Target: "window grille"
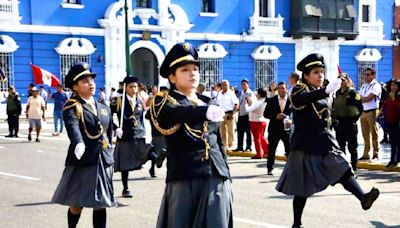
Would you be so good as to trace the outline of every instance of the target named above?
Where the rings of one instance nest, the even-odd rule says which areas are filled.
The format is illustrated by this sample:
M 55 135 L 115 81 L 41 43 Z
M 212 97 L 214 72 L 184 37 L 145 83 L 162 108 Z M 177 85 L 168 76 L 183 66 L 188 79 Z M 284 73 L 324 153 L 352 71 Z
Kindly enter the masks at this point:
M 255 90 L 259 88 L 267 88 L 270 82 L 275 81 L 273 82 L 277 82 L 277 60 L 265 60 L 261 59 L 259 60 L 255 60 L 255 86 L 254 90 Z
M 219 82 L 223 79 L 223 71 L 222 58 L 199 58 L 200 66 L 200 83 L 204 83 L 207 91 L 210 91 L 212 86 Z
M 136 0 L 136 7 L 145 8 L 151 8 L 151 6 L 150 1 L 146 0 Z
M 0 52 L 0 92 L 3 92 L 8 91 L 8 87 L 12 85 L 14 85 L 14 74 L 13 65 L 14 67 L 13 60 L 13 54 L 11 53 L 4 53 Z
M 201 0 L 201 12 L 215 13 L 214 4 L 213 0 Z
M 62 84 L 64 84 L 65 80 L 65 78 L 68 72 L 73 65 L 80 62 L 85 62 L 89 64 L 90 66 L 90 55 L 60 55 L 60 79 Z
M 378 66 L 376 61 L 359 61 L 358 64 L 358 84 L 357 82 L 358 89 L 361 88 L 362 85 L 365 84 L 365 78 L 364 73 L 366 69 L 367 68 L 371 68 L 375 69 L 376 73 L 376 80 L 378 80 L 378 71 L 377 66 Z

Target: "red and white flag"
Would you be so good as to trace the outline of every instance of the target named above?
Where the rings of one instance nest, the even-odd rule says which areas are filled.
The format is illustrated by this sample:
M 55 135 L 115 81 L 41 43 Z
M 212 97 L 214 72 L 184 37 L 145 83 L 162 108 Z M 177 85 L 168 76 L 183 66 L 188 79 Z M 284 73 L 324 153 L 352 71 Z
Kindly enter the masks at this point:
M 33 64 L 31 64 L 35 84 L 42 84 L 47 85 L 52 87 L 56 87 L 61 84 L 58 78 L 53 74 L 48 71 L 41 68 Z

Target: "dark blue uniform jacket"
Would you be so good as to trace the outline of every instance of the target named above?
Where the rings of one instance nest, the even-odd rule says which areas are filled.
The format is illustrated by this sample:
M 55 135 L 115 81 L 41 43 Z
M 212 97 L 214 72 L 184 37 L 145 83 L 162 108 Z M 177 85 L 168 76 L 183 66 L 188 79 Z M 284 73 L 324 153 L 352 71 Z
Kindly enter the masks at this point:
M 337 142 L 332 133 L 328 124 L 329 120 L 328 116 L 330 111 L 328 110 L 327 101 L 328 94 L 325 93 L 325 89 L 315 89 L 302 83 L 294 87 L 289 98 L 291 102 L 293 113 L 294 127 L 294 131 L 291 142 L 291 147 L 292 151 L 300 150 L 306 153 L 325 155 L 330 151 L 339 149 Z
M 97 110 L 97 117 L 93 112 L 89 104 L 85 103 L 85 101 L 79 97 L 75 99 L 77 100 L 71 99 L 67 101 L 64 107 L 63 115 L 69 139 L 71 141 L 68 149 L 68 153 L 65 164 L 67 166 L 88 166 L 97 164 L 99 160 L 99 153 L 106 164 L 111 165 L 114 163 L 112 146 L 111 147 L 112 131 L 112 126 L 111 113 L 109 107 L 96 101 L 95 102 Z M 78 143 L 85 143 L 85 151 L 80 160 L 77 159 L 74 153 L 75 148 Z M 75 102 L 77 102 L 82 105 L 82 112 L 84 123 L 78 117 Z M 101 132 L 101 125 L 103 129 L 103 134 L 96 138 L 92 139 L 87 135 L 96 136 Z M 84 125 L 86 126 L 86 133 Z M 104 140 L 107 143 L 103 143 Z

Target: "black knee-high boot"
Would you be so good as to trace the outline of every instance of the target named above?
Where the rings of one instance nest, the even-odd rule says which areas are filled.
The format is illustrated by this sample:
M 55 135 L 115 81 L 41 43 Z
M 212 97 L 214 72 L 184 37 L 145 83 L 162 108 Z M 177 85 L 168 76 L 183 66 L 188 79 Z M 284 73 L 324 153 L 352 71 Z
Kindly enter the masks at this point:
M 346 190 L 350 192 L 355 196 L 361 201 L 363 200 L 365 194 L 361 187 L 354 177 L 355 176 L 349 176 L 346 178 L 342 178 L 340 182 Z
M 68 227 L 70 228 L 74 228 L 76 227 L 78 222 L 80 218 L 80 214 L 76 215 L 72 213 L 71 212 L 69 208 L 68 210 Z
M 292 228 L 293 227 L 300 227 L 302 224 L 301 220 L 303 211 L 304 208 L 307 200 L 307 197 L 294 196 L 293 203 L 293 208 L 294 220 Z
M 106 210 L 104 209 L 100 210 L 93 210 L 93 227 L 96 228 L 106 228 Z
M 128 190 L 128 179 L 129 171 L 122 171 L 121 174 L 121 178 L 123 186 L 123 190 Z
M 155 164 L 156 164 L 155 160 L 151 160 L 151 169 L 150 167 L 149 172 L 150 176 L 154 178 L 155 177 L 157 177 L 155 173 Z

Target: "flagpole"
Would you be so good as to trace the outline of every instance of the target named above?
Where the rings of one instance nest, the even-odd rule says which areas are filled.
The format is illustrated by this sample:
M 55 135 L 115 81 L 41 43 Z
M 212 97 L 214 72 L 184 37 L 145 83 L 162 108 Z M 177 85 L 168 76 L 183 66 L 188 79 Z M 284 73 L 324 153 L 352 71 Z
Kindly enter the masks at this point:
M 127 0 L 125 0 L 124 10 L 125 14 L 125 44 L 126 72 L 126 76 L 130 76 L 130 59 L 129 42 L 129 38 L 128 11 Z M 123 91 L 122 98 L 120 123 L 119 127 L 121 128 L 123 127 L 124 113 L 126 98 L 126 85 L 124 82 L 123 87 Z
M 128 11 L 127 0 L 125 0 L 124 11 L 125 9 L 125 45 L 126 69 L 126 76 L 130 76 L 131 75 L 130 68 L 130 59 L 129 42 L 129 32 L 128 15 Z

